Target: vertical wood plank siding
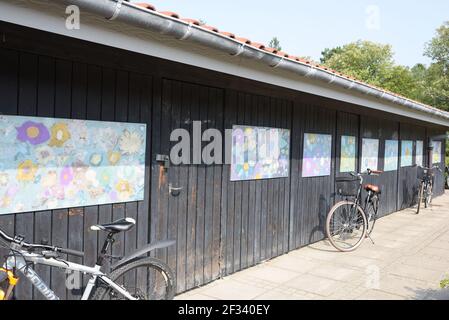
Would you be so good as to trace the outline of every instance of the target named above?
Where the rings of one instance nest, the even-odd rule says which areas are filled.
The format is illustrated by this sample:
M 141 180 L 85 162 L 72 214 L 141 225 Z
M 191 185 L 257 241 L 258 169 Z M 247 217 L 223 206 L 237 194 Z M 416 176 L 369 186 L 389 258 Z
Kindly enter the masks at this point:
M 379 170 L 383 170 L 385 139 L 423 140 L 425 151 L 429 137 L 441 136 L 444 132 L 441 128 L 420 126 L 408 123 L 406 119 L 387 120 L 383 117 L 360 111 L 360 107 L 341 104 L 342 108 L 328 105 L 325 100 L 313 99 L 300 93 L 287 95 L 273 87 L 263 93 L 256 82 L 238 88 L 226 85 L 230 79 L 206 84 L 212 77 L 202 70 L 195 71 L 199 81 L 179 79 L 173 71 L 152 71 L 152 65 L 142 57 L 129 61 L 136 64 L 135 68 L 116 63 L 121 67 L 80 58 L 66 58 L 48 53 L 55 48 L 50 45 L 25 50 L 0 47 L 0 114 L 146 123 L 148 127 L 144 201 L 122 204 L 104 205 L 4 215 L 0 215 L 0 226 L 7 234 L 23 234 L 28 240 L 38 242 L 45 238 L 54 245 L 85 251 L 85 258 L 68 257 L 73 261 L 93 265 L 106 235 L 89 230 L 91 225 L 125 217 L 136 218 L 137 226 L 127 233 L 119 234 L 111 252 L 115 255 L 124 255 L 151 241 L 176 239 L 176 245 L 151 254 L 165 260 L 177 273 L 177 292 L 182 292 L 324 238 L 324 226 L 327 212 L 336 201 L 334 183 L 335 177 L 339 176 L 341 135 L 357 136 L 357 167 L 360 168 L 362 138 L 380 139 Z M 170 155 L 171 147 L 178 141 L 170 141 L 170 133 L 177 128 L 186 129 L 194 140 L 193 121 L 201 121 L 202 131 L 216 127 L 221 133 L 235 125 L 265 126 L 290 129 L 290 173 L 288 178 L 230 182 L 230 164 L 195 164 L 173 165 L 166 170 L 156 160 L 156 154 Z M 382 186 L 381 214 L 385 215 L 416 203 L 417 180 L 415 167 L 401 167 L 397 170 L 385 173 L 379 177 L 370 177 L 366 181 Z M 330 176 L 309 178 L 302 178 L 303 139 L 305 133 L 332 134 L 332 163 Z M 80 291 L 65 288 L 66 275 L 62 271 L 38 265 L 37 270 L 61 298 L 76 299 L 80 297 Z M 20 281 L 15 294 L 19 299 L 44 298 L 26 281 Z M 140 272 L 125 280 L 131 284 L 147 282 L 147 275 Z M 442 173 L 436 176 L 435 195 L 444 193 Z M 179 195 L 169 195 L 170 186 L 183 188 Z M 177 66 L 179 73 L 192 67 Z M 210 141 L 201 141 L 201 147 L 206 146 Z M 0 248 L 0 253 L 3 257 L 7 252 Z M 106 52 L 104 48 L 98 46 L 96 50 Z M 86 47 L 83 52 L 88 53 L 92 48 Z M 193 142 L 190 147 L 193 155 Z

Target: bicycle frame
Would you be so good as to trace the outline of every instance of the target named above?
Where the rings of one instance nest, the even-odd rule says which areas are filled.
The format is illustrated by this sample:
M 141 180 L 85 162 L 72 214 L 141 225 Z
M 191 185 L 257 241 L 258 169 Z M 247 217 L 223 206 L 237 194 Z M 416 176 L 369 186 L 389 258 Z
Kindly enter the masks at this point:
M 353 208 L 357 208 L 361 204 L 362 200 L 362 194 L 363 184 L 364 180 L 362 175 L 361 174 L 357 175 L 357 176 L 359 180 L 359 185 L 356 197 L 355 196 Z M 364 203 L 363 210 L 366 214 L 368 207 L 369 204 L 372 203 L 373 193 L 369 190 L 368 193 L 366 197 Z M 377 209 L 376 207 L 375 209 L 373 204 L 374 214 L 377 215 Z
M 46 299 L 51 300 L 59 300 L 59 298 L 38 275 L 35 270 L 28 266 L 27 262 L 32 262 L 33 264 L 44 265 L 92 275 L 87 284 L 82 296 L 81 300 L 88 300 L 96 283 L 97 279 L 100 279 L 112 288 L 128 299 L 133 300 L 137 300 L 123 288 L 115 283 L 102 272 L 100 270 L 101 266 L 97 264 L 93 267 L 89 267 L 81 264 L 73 263 L 68 261 L 51 258 L 46 258 L 41 255 L 32 253 L 22 250 L 11 250 L 7 260 L 4 265 L 5 269 L 10 270 L 18 270 L 31 282 L 34 287 L 43 294 Z

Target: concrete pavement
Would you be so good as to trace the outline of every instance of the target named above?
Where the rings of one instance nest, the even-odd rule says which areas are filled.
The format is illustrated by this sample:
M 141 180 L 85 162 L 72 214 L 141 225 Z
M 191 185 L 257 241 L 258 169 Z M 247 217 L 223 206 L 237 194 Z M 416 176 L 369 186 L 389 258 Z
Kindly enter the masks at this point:
M 176 297 L 181 300 L 222 299 L 238 300 L 243 299 L 395 299 L 449 299 L 449 290 L 439 290 L 439 281 L 445 277 L 449 277 L 449 191 L 443 196 L 435 199 L 432 208 L 422 210 L 418 216 L 415 209 L 408 209 L 392 214 L 377 221 L 372 237 L 375 245 L 368 238 L 357 251 L 346 253 L 338 252 L 325 240 L 297 250 L 190 291 Z

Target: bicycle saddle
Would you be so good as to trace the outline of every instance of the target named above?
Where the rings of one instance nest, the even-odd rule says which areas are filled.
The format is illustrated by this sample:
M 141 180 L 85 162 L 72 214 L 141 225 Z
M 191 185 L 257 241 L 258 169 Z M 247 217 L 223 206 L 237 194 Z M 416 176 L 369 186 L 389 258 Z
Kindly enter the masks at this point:
M 380 194 L 381 192 L 380 188 L 378 186 L 370 184 L 366 184 L 364 187 L 365 190 L 368 191 L 373 191 L 371 192 L 376 193 Z
M 91 230 L 96 231 L 107 231 L 116 233 L 117 232 L 127 231 L 132 228 L 135 224 L 136 222 L 134 219 L 130 218 L 122 218 L 110 223 L 100 224 L 94 225 L 90 227 Z

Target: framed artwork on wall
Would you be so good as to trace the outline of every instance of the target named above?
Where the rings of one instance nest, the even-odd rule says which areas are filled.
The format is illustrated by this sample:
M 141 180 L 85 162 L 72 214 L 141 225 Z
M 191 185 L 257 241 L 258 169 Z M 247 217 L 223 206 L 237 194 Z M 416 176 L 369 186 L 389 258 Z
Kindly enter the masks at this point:
M 412 166 L 413 164 L 413 141 L 406 140 L 402 140 L 401 143 L 401 167 Z
M 442 162 L 441 157 L 442 149 L 442 145 L 441 141 L 432 141 L 432 148 L 433 146 L 432 155 L 432 163 L 434 164 L 438 164 Z
M 417 142 L 416 140 L 416 158 L 415 156 L 416 161 L 416 165 L 421 166 L 423 166 L 423 141 L 418 140 Z
M 378 159 L 379 143 L 379 139 L 363 138 L 362 141 L 362 153 L 361 168 L 361 172 L 365 172 L 368 168 L 372 170 L 377 170 L 378 168 Z
M 2 140 L 0 147 L 0 214 L 24 212 L 125 202 L 143 200 L 144 190 L 146 134 L 146 125 L 142 124 L 96 121 L 1 115 L 0 120 L 0 133 Z
M 302 169 L 302 176 L 307 177 L 326 176 L 330 175 L 331 168 L 332 144 L 332 136 L 327 134 L 319 134 L 305 133 L 304 136 L 303 164 Z
M 340 172 L 344 173 L 348 172 L 352 172 L 356 171 L 356 136 L 349 136 L 341 135 L 340 156 Z
M 289 176 L 290 130 L 286 129 L 259 127 L 234 125 L 232 131 L 231 181 L 250 180 L 254 180 L 287 177 Z
M 397 170 L 398 166 L 398 149 L 399 145 L 398 140 L 386 140 L 385 143 L 384 165 L 384 171 L 392 171 Z

